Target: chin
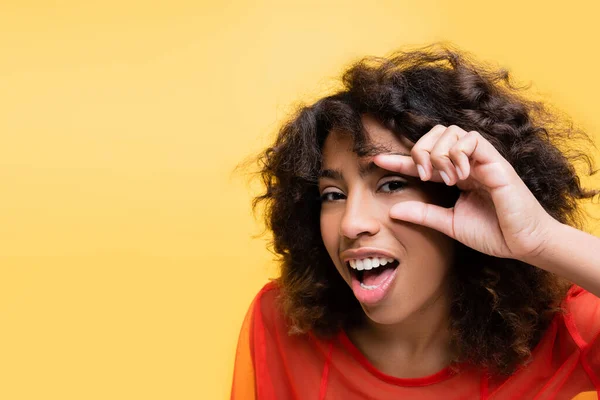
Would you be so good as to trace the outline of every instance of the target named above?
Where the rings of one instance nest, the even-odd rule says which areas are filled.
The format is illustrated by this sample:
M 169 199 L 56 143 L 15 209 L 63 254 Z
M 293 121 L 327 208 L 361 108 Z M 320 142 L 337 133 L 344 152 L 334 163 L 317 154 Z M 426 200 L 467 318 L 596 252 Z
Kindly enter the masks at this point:
M 372 306 L 361 304 L 361 308 L 362 308 L 367 318 L 373 322 L 377 324 L 386 325 L 392 325 L 399 324 L 406 320 L 409 313 L 405 312 L 392 304 L 386 305 L 381 304 Z

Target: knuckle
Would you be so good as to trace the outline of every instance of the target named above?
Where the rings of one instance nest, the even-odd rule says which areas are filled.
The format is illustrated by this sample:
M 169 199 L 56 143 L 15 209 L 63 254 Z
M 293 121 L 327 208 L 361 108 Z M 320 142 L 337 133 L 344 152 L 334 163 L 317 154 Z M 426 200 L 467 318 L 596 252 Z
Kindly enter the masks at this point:
M 457 139 L 459 139 L 465 136 L 467 134 L 466 133 L 463 129 L 456 125 L 453 125 L 449 126 L 447 131 L 452 134 L 456 136 Z
M 462 148 L 459 146 L 454 145 L 449 151 L 449 154 L 451 158 L 455 158 L 459 156 L 462 152 Z
M 429 215 L 429 211 L 428 207 L 421 207 L 421 217 L 420 215 L 421 220 L 421 224 L 425 224 L 427 222 Z
M 431 153 L 431 157 L 434 158 L 438 159 L 442 158 L 447 157 L 447 155 L 443 150 L 434 148 Z
M 436 157 L 432 157 L 431 162 L 433 166 L 437 169 L 444 169 L 449 166 L 452 165 L 452 161 L 448 155 L 442 155 L 444 156 Z
M 418 144 L 417 143 L 410 151 L 410 153 L 412 157 L 423 158 L 421 157 L 426 157 L 426 156 L 428 152 L 422 148 L 423 147 Z

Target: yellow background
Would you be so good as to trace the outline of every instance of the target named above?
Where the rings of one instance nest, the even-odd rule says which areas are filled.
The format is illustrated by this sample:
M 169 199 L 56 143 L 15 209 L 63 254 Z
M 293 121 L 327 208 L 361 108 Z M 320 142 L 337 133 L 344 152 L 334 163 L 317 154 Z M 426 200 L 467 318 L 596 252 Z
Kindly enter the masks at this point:
M 250 300 L 275 270 L 265 239 L 252 239 L 262 228 L 251 215 L 250 198 L 256 190 L 234 166 L 264 147 L 296 102 L 323 94 L 344 66 L 364 54 L 383 55 L 400 46 L 447 39 L 485 59 L 509 67 L 522 82 L 534 81 L 534 89 L 565 111 L 600 141 L 598 57 L 598 1 L 569 2 L 563 7 L 547 1 L 336 1 L 188 1 L 1 1 L 0 7 L 0 399 L 223 399 L 227 398 L 238 330 Z M 600 233 L 596 225 L 588 224 L 589 231 Z

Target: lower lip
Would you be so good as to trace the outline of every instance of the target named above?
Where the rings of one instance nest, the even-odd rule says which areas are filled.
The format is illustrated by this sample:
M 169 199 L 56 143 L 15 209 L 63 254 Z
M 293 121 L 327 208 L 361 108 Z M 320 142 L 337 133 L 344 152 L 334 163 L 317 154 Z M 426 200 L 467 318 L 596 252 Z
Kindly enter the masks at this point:
M 355 296 L 360 303 L 371 306 L 375 305 L 383 300 L 387 294 L 391 289 L 392 283 L 394 282 L 399 266 L 398 266 L 389 277 L 376 288 L 369 290 L 362 287 L 360 282 L 355 275 L 351 273 L 351 287 Z

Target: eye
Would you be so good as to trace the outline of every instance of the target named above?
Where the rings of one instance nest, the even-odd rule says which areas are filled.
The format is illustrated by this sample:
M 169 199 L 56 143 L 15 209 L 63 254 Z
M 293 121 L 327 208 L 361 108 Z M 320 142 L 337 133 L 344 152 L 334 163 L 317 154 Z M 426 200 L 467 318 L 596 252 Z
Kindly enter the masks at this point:
M 406 186 L 407 182 L 402 180 L 393 180 L 386 182 L 379 187 L 379 191 L 386 193 L 392 193 L 401 190 Z
M 320 198 L 322 202 L 329 202 L 342 200 L 346 197 L 345 196 L 342 192 L 329 190 L 331 191 L 329 191 L 323 192 L 323 193 Z

